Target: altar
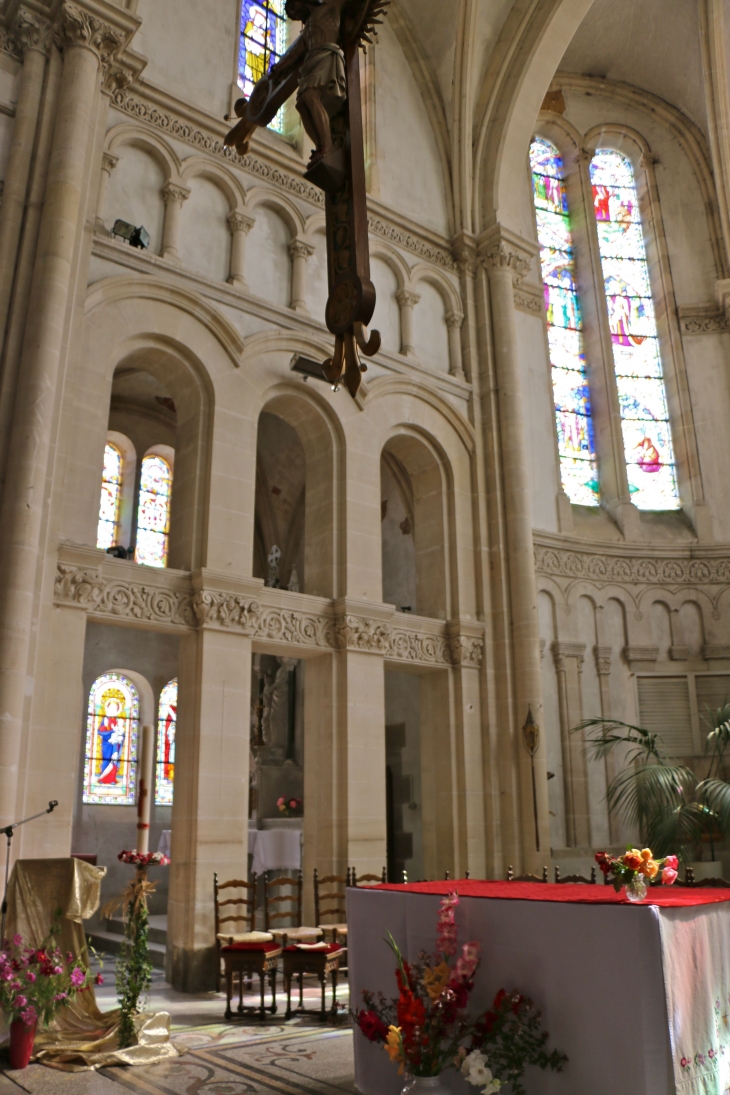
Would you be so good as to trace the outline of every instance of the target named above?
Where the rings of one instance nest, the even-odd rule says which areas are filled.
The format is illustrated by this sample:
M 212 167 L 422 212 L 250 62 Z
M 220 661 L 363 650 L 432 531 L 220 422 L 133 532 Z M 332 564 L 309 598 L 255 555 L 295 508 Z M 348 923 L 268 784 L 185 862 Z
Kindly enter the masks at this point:
M 543 1014 L 550 1046 L 567 1054 L 569 1061 L 563 1074 L 527 1070 L 527 1095 L 713 1095 L 724 1095 L 730 1088 L 730 890 L 657 888 L 643 904 L 633 905 L 608 886 L 483 882 L 465 880 L 347 890 L 348 951 L 352 1009 L 361 1006 L 363 988 L 395 998 L 395 959 L 384 938 L 390 930 L 406 958 L 433 951 L 440 896 L 456 889 L 461 899 L 456 914 L 460 944 L 477 939 L 483 948 L 469 1011 L 475 1014 L 489 1008 L 498 989 L 516 990 L 532 998 Z M 398 1095 L 404 1083 L 381 1045 L 371 1043 L 354 1030 L 356 1085 L 364 1095 Z M 454 1093 L 474 1092 L 460 1075 L 449 1069 L 443 1080 Z

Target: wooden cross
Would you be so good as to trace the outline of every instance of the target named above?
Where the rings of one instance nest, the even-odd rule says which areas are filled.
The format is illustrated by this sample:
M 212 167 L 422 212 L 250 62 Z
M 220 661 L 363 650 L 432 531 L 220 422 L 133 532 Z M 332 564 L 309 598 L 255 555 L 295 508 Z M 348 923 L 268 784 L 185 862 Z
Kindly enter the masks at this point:
M 239 99 L 233 110 L 240 120 L 225 138 L 225 144 L 246 155 L 255 129 L 269 125 L 288 98 L 297 90 L 297 106 L 306 130 L 316 146 L 304 177 L 325 192 L 329 294 L 325 315 L 327 327 L 335 337 L 335 353 L 322 364 L 322 372 L 336 391 L 342 382 L 354 398 L 366 367 L 359 355 L 372 356 L 380 349 L 380 333 L 366 330 L 375 310 L 376 294 L 370 275 L 361 96 L 358 48 L 368 41 L 391 0 L 286 0 L 286 15 L 304 23 L 303 32 L 273 67 L 256 84 L 249 100 Z

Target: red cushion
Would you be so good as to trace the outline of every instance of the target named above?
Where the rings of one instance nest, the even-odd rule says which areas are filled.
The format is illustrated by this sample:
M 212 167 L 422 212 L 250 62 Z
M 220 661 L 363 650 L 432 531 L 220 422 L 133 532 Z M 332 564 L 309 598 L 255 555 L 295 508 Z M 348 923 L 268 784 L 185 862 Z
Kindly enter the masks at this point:
M 268 954 L 274 952 L 281 953 L 281 945 L 273 941 L 268 942 L 242 942 L 230 944 L 221 948 L 221 953 L 224 954 L 232 952 L 252 952 L 250 953 L 263 952 Z
M 290 945 L 284 948 L 284 953 L 294 953 L 303 956 L 331 955 L 336 954 L 343 953 L 344 949 L 341 944 L 331 943 L 319 946 L 315 949 L 309 947 L 302 949 L 295 945 Z

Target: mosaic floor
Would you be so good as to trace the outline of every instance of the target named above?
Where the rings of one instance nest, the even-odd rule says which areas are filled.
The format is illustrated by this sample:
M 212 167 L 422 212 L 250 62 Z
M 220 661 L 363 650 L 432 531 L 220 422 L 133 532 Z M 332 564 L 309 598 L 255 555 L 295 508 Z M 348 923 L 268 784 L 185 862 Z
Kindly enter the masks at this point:
M 167 1010 L 172 1016 L 172 1040 L 184 1054 L 174 1061 L 138 1068 L 118 1067 L 92 1072 L 70 1074 L 36 1064 L 23 1071 L 0 1070 L 0 1095 L 125 1095 L 126 1091 L 142 1095 L 338 1095 L 354 1095 L 352 1033 L 347 1019 L 348 993 L 346 983 L 338 989 L 338 1003 L 343 1015 L 335 1026 L 321 1024 L 315 1012 L 320 999 L 317 981 L 305 982 L 305 1006 L 313 1011 L 284 1022 L 285 996 L 277 994 L 278 1022 L 262 1023 L 247 1020 L 226 1024 L 222 1020 L 226 1000 L 216 992 L 191 996 L 174 992 L 164 981 L 162 973 L 155 970 L 150 1002 L 150 1010 Z M 103 1011 L 115 1006 L 112 961 L 104 965 L 105 985 L 96 993 Z M 254 1004 L 254 996 L 244 1000 Z

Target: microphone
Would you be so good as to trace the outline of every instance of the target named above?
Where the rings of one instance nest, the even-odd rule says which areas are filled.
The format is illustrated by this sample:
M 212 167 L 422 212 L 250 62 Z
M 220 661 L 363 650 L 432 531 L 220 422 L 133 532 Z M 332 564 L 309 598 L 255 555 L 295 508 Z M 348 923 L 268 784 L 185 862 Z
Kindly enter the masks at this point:
M 53 801 L 49 801 L 48 809 L 47 809 L 46 813 L 51 813 L 58 804 L 58 800 L 51 800 Z

